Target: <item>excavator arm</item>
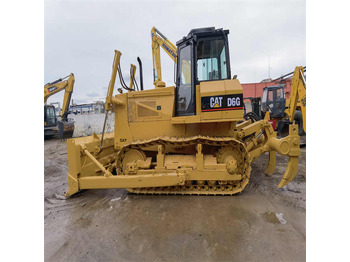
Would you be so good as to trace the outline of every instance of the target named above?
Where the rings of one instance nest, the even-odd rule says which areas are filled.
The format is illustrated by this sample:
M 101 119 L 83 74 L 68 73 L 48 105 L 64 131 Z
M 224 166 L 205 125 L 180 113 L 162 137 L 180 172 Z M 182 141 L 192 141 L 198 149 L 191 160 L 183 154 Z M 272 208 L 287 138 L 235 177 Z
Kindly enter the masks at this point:
M 285 111 L 286 113 L 289 117 L 289 122 L 293 124 L 295 113 L 296 107 L 299 99 L 300 101 L 303 120 L 303 128 L 306 132 L 306 83 L 304 74 L 304 70 L 302 66 L 298 66 L 300 67 L 296 67 L 291 81 L 291 85 L 290 106 Z
M 152 52 L 153 66 L 154 84 L 156 87 L 159 86 L 165 86 L 165 85 L 162 81 L 161 67 L 160 52 L 160 47 L 162 47 L 165 52 L 169 55 L 172 60 L 176 63 L 177 55 L 177 50 L 176 46 L 167 39 L 159 30 L 154 27 L 153 27 L 151 31 L 152 43 Z
M 61 78 L 53 82 L 49 83 L 47 83 L 44 87 L 44 103 L 46 103 L 47 99 L 51 96 L 63 90 L 65 90 L 65 91 L 62 108 L 61 120 L 66 120 L 67 118 L 71 97 L 73 90 L 75 80 L 74 75 L 72 72 L 70 75 L 63 78 Z M 63 81 L 63 80 L 67 78 L 69 78 L 67 80 Z

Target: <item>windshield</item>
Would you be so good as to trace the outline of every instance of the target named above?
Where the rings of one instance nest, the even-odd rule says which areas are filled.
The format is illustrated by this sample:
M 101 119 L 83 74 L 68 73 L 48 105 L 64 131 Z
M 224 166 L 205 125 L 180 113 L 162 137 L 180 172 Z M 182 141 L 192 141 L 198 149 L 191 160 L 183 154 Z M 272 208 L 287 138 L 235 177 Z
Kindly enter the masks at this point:
M 55 108 L 53 107 L 48 107 L 47 110 L 47 117 L 50 118 L 55 118 Z
M 216 80 L 227 79 L 227 69 L 226 56 L 225 43 L 224 39 L 211 39 L 205 40 L 199 40 L 197 47 L 197 77 L 198 81 Z
M 282 101 L 284 99 L 284 95 L 282 87 L 281 89 L 277 89 L 276 92 L 276 98 L 278 101 Z
M 46 126 L 51 126 L 56 124 L 56 120 L 55 109 L 53 106 L 44 106 L 44 121 L 46 122 Z

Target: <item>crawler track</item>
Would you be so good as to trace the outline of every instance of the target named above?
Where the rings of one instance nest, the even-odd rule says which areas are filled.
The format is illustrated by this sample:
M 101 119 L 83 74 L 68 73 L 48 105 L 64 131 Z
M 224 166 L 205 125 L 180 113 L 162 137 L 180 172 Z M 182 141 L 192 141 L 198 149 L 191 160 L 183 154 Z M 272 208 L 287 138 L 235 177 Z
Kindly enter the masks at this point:
M 171 137 L 161 137 L 145 140 L 135 141 L 126 145 L 119 151 L 117 159 L 117 174 L 122 175 L 121 165 L 124 154 L 131 149 L 136 149 L 147 150 L 152 147 L 162 145 L 166 148 L 171 147 L 185 147 L 199 144 L 213 146 L 219 148 L 234 148 L 237 153 L 240 157 L 240 168 L 241 180 L 223 181 L 217 181 L 213 180 L 207 181 L 199 180 L 187 180 L 184 186 L 163 187 L 149 188 L 136 188 L 128 189 L 129 192 L 140 194 L 151 194 L 194 195 L 231 195 L 236 194 L 242 191 L 248 183 L 251 170 L 251 161 L 243 143 L 231 137 L 216 137 L 194 136 L 192 137 L 183 138 Z

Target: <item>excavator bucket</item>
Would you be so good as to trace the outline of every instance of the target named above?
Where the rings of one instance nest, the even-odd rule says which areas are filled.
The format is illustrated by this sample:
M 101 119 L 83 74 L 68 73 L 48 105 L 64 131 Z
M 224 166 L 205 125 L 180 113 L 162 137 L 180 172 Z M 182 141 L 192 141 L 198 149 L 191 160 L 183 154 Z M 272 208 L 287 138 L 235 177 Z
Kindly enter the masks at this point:
M 59 138 L 62 139 L 71 138 L 73 137 L 74 129 L 74 121 L 68 121 L 62 120 L 57 122 L 57 125 L 59 133 Z

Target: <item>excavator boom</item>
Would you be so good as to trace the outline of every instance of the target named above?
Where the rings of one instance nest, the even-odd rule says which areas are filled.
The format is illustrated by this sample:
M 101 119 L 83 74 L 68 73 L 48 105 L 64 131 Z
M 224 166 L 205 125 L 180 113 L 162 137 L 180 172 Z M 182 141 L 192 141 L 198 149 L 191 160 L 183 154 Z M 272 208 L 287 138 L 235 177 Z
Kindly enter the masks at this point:
M 297 66 L 295 69 L 291 82 L 291 87 L 290 104 L 289 108 L 286 109 L 286 112 L 289 117 L 289 122 L 291 123 L 294 121 L 295 113 L 298 101 L 301 101 L 300 106 L 302 114 L 303 122 L 303 128 L 306 132 L 306 84 L 304 72 L 304 68 L 301 66 Z
M 160 85 L 158 86 L 164 87 L 165 85 L 162 81 L 161 63 L 160 54 L 160 46 L 167 53 L 172 60 L 176 63 L 177 57 L 177 49 L 175 45 L 157 29 L 154 26 L 151 31 L 152 43 L 152 53 L 153 65 L 154 85 L 156 86 Z

